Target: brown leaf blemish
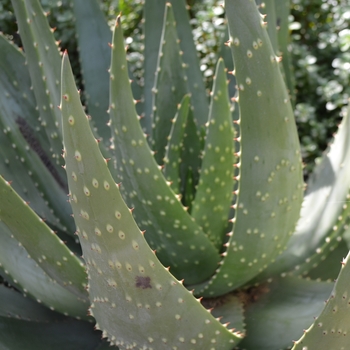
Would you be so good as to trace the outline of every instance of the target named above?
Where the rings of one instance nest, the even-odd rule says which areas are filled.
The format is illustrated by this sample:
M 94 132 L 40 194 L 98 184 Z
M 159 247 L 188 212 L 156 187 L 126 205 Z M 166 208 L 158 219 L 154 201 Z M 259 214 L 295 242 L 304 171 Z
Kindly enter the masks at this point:
M 150 283 L 151 282 L 151 278 L 150 277 L 136 276 L 135 279 L 135 286 L 138 288 L 147 289 L 152 287 Z

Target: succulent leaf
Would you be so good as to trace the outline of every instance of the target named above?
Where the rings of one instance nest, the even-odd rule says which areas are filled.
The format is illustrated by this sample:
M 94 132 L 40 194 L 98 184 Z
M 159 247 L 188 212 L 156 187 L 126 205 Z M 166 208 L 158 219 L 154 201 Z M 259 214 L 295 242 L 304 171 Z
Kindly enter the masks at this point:
M 295 234 L 292 237 L 288 244 L 286 249 L 267 270 L 258 277 L 259 280 L 264 280 L 268 276 L 292 270 L 297 266 L 305 263 L 308 258 L 316 253 L 323 250 L 328 246 L 327 243 L 333 244 L 344 230 L 348 219 L 348 190 L 350 187 L 350 179 L 348 175 L 350 167 L 350 141 L 348 136 L 350 129 L 350 108 L 340 124 L 339 129 L 328 151 L 324 153 L 322 160 L 316 167 L 308 183 L 307 189 Z
M 33 86 L 35 96 L 39 110 L 41 123 L 45 130 L 50 144 L 50 150 L 53 162 L 57 171 L 63 179 L 65 179 L 62 164 L 61 154 L 62 150 L 62 136 L 60 114 L 57 107 L 60 101 L 60 67 L 61 59 L 59 50 L 52 31 L 49 25 L 38 0 L 12 0 L 12 2 L 17 19 L 22 42 L 26 53 L 26 57 Z
M 277 18 L 277 30 L 278 42 L 279 54 L 281 54 L 282 58 L 283 71 L 286 84 L 293 104 L 295 103 L 295 78 L 292 66 L 292 60 L 290 46 L 290 33 L 289 27 L 290 5 L 290 0 L 275 0 L 275 6 Z
M 183 141 L 181 149 L 180 177 L 181 181 L 180 191 L 182 196 L 182 203 L 188 208 L 188 212 L 191 213 L 192 204 L 195 194 L 199 179 L 199 174 L 202 160 L 201 155 L 203 148 L 204 133 L 199 132 L 195 123 L 194 117 L 192 109 L 190 109 L 188 114 Z
M 317 261 L 307 273 L 302 276 L 305 278 L 314 280 L 329 281 L 335 281 L 339 273 L 339 259 L 346 257 L 347 253 L 348 253 L 349 249 L 344 239 L 338 243 L 335 247 L 331 246 L 330 252 L 327 252 L 327 255 L 322 257 L 321 261 Z M 344 237 L 350 233 L 349 227 L 345 233 L 344 232 Z
M 282 64 L 280 67 L 287 86 L 288 91 L 291 97 L 293 103 L 295 99 L 295 83 L 291 69 L 291 64 L 290 49 L 288 49 L 290 35 L 289 34 L 289 25 L 290 5 L 290 0 L 268 0 L 266 1 L 256 1 L 260 4 L 261 12 L 267 16 L 263 19 L 267 21 L 267 29 L 275 54 L 282 57 Z
M 79 297 L 83 299 L 87 299 L 86 286 L 86 276 L 83 264 L 79 261 L 49 227 L 45 224 L 43 220 L 35 214 L 33 210 L 29 207 L 28 203 L 24 202 L 5 180 L 0 175 L 0 195 L 2 199 L 0 202 L 0 219 L 10 230 L 13 236 L 23 245 L 30 255 L 49 276 L 59 284 Z
M 231 293 L 222 297 L 206 299 L 202 299 L 202 303 L 206 308 L 211 310 L 212 315 L 220 320 L 221 323 L 228 324 L 233 328 L 234 328 L 236 332 L 244 337 L 246 328 L 244 312 L 245 312 L 243 303 L 240 297 L 237 294 Z
M 349 282 L 350 274 L 349 253 L 345 259 L 341 263 L 341 269 L 332 292 L 327 300 L 323 311 L 316 319 L 310 328 L 305 331 L 303 335 L 295 344 L 292 350 L 302 350 L 322 348 L 325 349 L 346 349 L 349 345 L 349 341 L 347 335 L 349 332 L 349 327 L 350 323 L 348 310 L 349 306 Z
M 233 231 L 227 245 L 223 260 L 217 272 L 209 283 L 196 287 L 196 292 L 207 297 L 223 294 L 245 283 L 267 267 L 276 256 L 282 252 L 294 230 L 299 214 L 302 199 L 303 185 L 299 142 L 292 109 L 279 67 L 277 58 L 274 53 L 259 12 L 254 1 L 238 0 L 228 0 L 225 4 L 231 37 L 231 45 L 235 66 L 235 73 L 239 90 L 239 97 L 240 118 L 239 122 L 240 138 L 239 185 Z
M 25 294 L 28 294 L 40 303 L 63 314 L 82 319 L 92 319 L 87 317 L 88 302 L 87 298 L 79 298 L 74 294 L 70 292 L 67 288 L 63 287 L 53 279 L 49 277 L 47 273 L 39 266 L 37 262 L 30 257 L 28 252 L 24 248 L 22 244 L 13 237 L 12 233 L 4 223 L 0 221 L 0 235 L 1 239 L 0 252 L 0 273 L 14 286 Z
M 314 252 L 309 254 L 305 261 L 300 263 L 294 267 L 294 269 L 289 272 L 290 275 L 294 275 L 305 276 L 309 273 L 309 271 L 318 266 L 321 262 L 325 260 L 328 255 L 336 248 L 342 240 L 342 235 L 348 230 L 350 221 L 350 210 L 349 205 L 345 204 L 341 213 L 338 217 L 331 231 L 327 235 L 324 241 L 319 241 L 319 245 Z M 327 267 L 330 269 L 330 266 Z
M 350 211 L 349 207 L 350 171 L 350 108 L 333 143 L 310 179 L 300 218 L 303 185 L 300 149 L 291 105 L 294 95 L 288 40 L 289 0 L 225 0 L 227 29 L 218 60 L 210 107 L 192 35 L 190 6 L 195 0 L 144 0 L 145 79 L 134 78 L 128 65 L 119 15 L 112 37 L 97 0 L 73 0 L 87 109 L 82 105 L 67 54 L 61 55 L 38 0 L 12 0 L 25 53 L 13 47 L 0 33 L 0 240 L 0 349 L 105 350 L 111 346 L 117 349 L 249 349 L 274 350 L 292 347 L 292 339 L 302 338 L 294 344 L 294 350 L 347 348 L 349 285 Z M 333 289 L 332 281 L 337 275 L 340 257 L 347 255 Z M 65 172 L 61 158 L 62 138 L 64 142 Z
M 15 189 L 22 198 L 30 203 L 31 207 L 42 217 L 57 227 L 68 231 L 74 228 L 74 222 L 70 217 L 71 209 L 68 204 L 65 190 L 66 186 L 65 177 L 63 179 L 56 170 L 48 150 L 49 146 L 45 132 L 38 121 L 38 114 L 35 108 L 35 98 L 31 89 L 31 84 L 23 53 L 0 34 L 0 49 L 1 53 L 0 60 L 0 88 L 3 92 L 0 96 L 0 171 L 1 175 L 11 180 Z
M 150 136 L 152 132 L 152 118 L 154 101 L 153 103 L 153 89 L 155 85 L 155 77 L 158 61 L 159 51 L 160 49 L 163 24 L 166 0 L 146 0 L 144 7 L 144 44 L 144 92 L 143 96 L 144 102 L 144 115 L 143 115 L 145 131 Z
M 30 299 L 11 289 L 0 285 L 0 295 L 1 299 L 0 308 L 0 327 L 1 331 L 0 346 L 1 349 L 26 349 L 30 350 L 43 349 L 50 349 L 54 350 L 65 349 L 74 350 L 78 349 L 95 350 L 101 343 L 100 334 L 93 331 L 93 324 L 76 320 L 53 312 Z
M 177 106 L 188 92 L 187 79 L 183 65 L 182 57 L 176 29 L 176 24 L 170 3 L 167 3 L 165 8 L 164 23 L 161 39 L 161 44 L 156 72 L 155 85 L 153 90 L 154 96 L 153 112 L 152 127 L 152 143 L 155 158 L 158 164 L 163 164 L 163 160 L 168 136 L 170 132 L 173 118 L 177 111 Z
M 166 182 L 162 173 L 152 155 L 138 120 L 128 77 L 122 30 L 118 24 L 116 25 L 112 47 L 111 86 L 111 104 L 110 108 L 111 126 L 114 136 L 114 150 L 117 161 L 116 177 L 121 183 L 121 190 L 129 207 L 134 208 L 133 212 L 135 219 L 141 230 L 146 230 L 145 236 L 152 249 L 157 250 L 157 255 L 164 265 L 171 267 L 171 271 L 178 279 L 184 279 L 188 284 L 200 282 L 208 278 L 215 270 L 220 258 L 214 247 L 199 226 L 195 223 Z
M 109 118 L 107 110 L 109 106 L 109 82 L 108 69 L 110 65 L 110 49 L 108 45 L 111 41 L 112 37 L 111 31 L 97 1 L 95 0 L 74 0 L 73 4 L 79 47 L 79 53 L 81 61 L 88 112 L 92 117 L 93 122 L 98 131 L 98 134 L 107 145 L 111 136 L 111 132 L 107 125 Z
M 144 91 L 145 109 L 145 119 L 148 120 L 148 126 L 145 131 L 150 134 L 151 130 L 151 122 L 150 117 L 152 113 L 152 90 L 154 85 L 156 69 L 161 41 L 160 41 L 163 23 L 160 19 L 163 17 L 165 7 L 171 4 L 177 25 L 177 35 L 180 40 L 180 46 L 183 53 L 182 59 L 186 66 L 186 75 L 188 78 L 188 88 L 191 95 L 194 117 L 196 124 L 199 130 L 207 121 L 208 111 L 209 108 L 205 86 L 201 72 L 199 68 L 199 60 L 193 39 L 188 10 L 185 0 L 173 0 L 169 1 L 163 0 L 145 0 L 144 15 L 145 23 L 144 27 L 145 37 L 145 49 L 144 53 L 145 57 L 145 87 Z
M 186 0 L 171 0 L 170 2 L 172 6 L 177 26 L 179 41 L 180 39 L 180 47 L 183 53 L 183 59 L 186 69 L 186 75 L 188 78 L 188 88 L 191 95 L 191 102 L 193 113 L 194 121 L 199 132 L 201 131 L 207 121 L 209 106 L 206 89 L 200 67 L 198 55 L 193 38 L 192 31 L 192 27 L 190 21 L 190 17 Z
M 264 16 L 264 21 L 268 22 L 267 23 L 267 32 L 275 55 L 277 55 L 279 50 L 278 49 L 278 45 L 277 22 L 277 17 L 275 4 L 275 0 L 256 0 L 256 3 L 259 4 L 259 8 L 261 12 Z
M 290 348 L 291 343 L 293 339 L 298 339 L 303 333 L 303 329 L 307 328 L 321 312 L 324 306 L 324 302 L 327 298 L 332 289 L 332 283 L 312 281 L 294 277 L 286 277 L 284 278 L 277 278 L 269 283 L 264 282 L 263 284 L 251 289 L 245 302 L 245 313 L 246 331 L 249 336 L 244 339 L 240 344 L 240 349 L 253 350 L 261 350 L 284 349 Z M 267 337 L 266 334 L 270 333 L 273 328 L 274 336 Z
M 234 67 L 232 54 L 230 46 L 228 45 L 229 41 L 229 30 L 227 24 L 225 30 L 221 43 L 220 48 L 218 55 L 218 59 L 221 58 L 224 60 L 224 63 L 227 70 L 228 89 L 230 98 L 237 97 L 237 88 L 235 76 L 231 73 L 234 71 Z M 238 104 L 236 107 L 236 103 L 232 103 L 232 108 L 234 108 L 233 113 L 233 119 L 235 120 L 239 119 L 238 110 Z
M 178 110 L 175 117 L 172 122 L 173 124 L 170 133 L 168 143 L 166 147 L 166 152 L 164 160 L 164 165 L 163 172 L 166 180 L 170 182 L 172 190 L 179 195 L 181 186 L 180 185 L 181 181 L 180 174 L 181 152 L 183 145 L 183 141 L 185 129 L 187 122 L 187 117 L 189 112 L 190 104 L 190 95 L 185 95 L 178 107 Z
M 108 337 L 112 345 L 119 345 L 124 348 L 140 346 L 167 350 L 170 346 L 184 349 L 202 348 L 209 343 L 215 343 L 217 349 L 230 349 L 240 339 L 212 316 L 201 305 L 183 285 L 175 279 L 159 261 L 151 250 L 134 220 L 131 212 L 122 199 L 118 186 L 114 181 L 103 157 L 93 136 L 77 92 L 67 54 L 63 56 L 62 75 L 62 108 L 66 169 L 68 177 L 72 207 L 77 226 L 77 233 L 81 242 L 89 278 L 89 293 L 92 304 L 90 310 L 98 323 L 96 327 L 102 329 L 104 335 Z M 118 17 L 113 43 L 113 52 L 122 42 L 120 23 Z M 114 65 L 119 62 L 113 53 L 111 74 L 116 73 Z M 125 61 L 123 50 L 117 54 Z M 127 79 L 126 61 L 123 63 L 124 71 Z M 118 75 L 120 81 L 125 78 Z
M 52 320 L 59 321 L 65 319 L 66 317 L 49 309 L 35 301 L 30 298 L 24 296 L 20 293 L 14 289 L 3 286 L 5 285 L 0 285 L 0 297 L 2 302 L 0 305 L 0 317 L 6 317 L 16 319 L 20 319 L 24 321 L 45 322 Z
M 235 155 L 234 132 L 231 113 L 231 108 L 226 79 L 226 74 L 223 59 L 219 59 L 217 66 L 214 81 L 206 136 L 199 182 L 197 188 L 196 195 L 192 205 L 191 215 L 203 229 L 218 250 L 222 248 L 225 231 L 227 226 L 229 210 L 233 195 L 232 193 L 234 185 L 234 171 Z

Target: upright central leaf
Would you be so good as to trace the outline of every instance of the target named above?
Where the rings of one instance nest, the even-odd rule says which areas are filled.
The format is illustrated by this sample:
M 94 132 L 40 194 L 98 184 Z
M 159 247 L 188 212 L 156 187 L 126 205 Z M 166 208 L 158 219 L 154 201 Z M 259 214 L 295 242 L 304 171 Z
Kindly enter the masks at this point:
M 141 229 L 146 231 L 145 236 L 152 249 L 156 249 L 157 255 L 164 265 L 171 267 L 171 272 L 178 278 L 184 279 L 189 284 L 202 282 L 213 274 L 220 259 L 219 254 L 198 224 L 194 222 L 166 182 L 162 173 L 154 159 L 140 125 L 136 112 L 127 70 L 127 63 L 124 48 L 124 42 L 121 28 L 117 26 L 114 35 L 112 49 L 111 80 L 111 103 L 110 110 L 112 131 L 114 135 L 114 145 L 117 162 L 117 176 L 121 183 L 121 188 L 125 200 L 130 207 L 134 208 L 133 214 L 136 221 Z
M 165 148 L 167 144 L 167 138 L 170 132 L 172 124 L 172 120 L 177 112 L 177 106 L 181 101 L 184 95 L 188 93 L 187 80 L 185 73 L 181 52 L 176 29 L 176 25 L 171 5 L 167 4 L 165 8 L 165 13 L 164 24 L 162 34 L 160 51 L 158 57 L 158 63 L 156 73 L 155 85 L 153 91 L 154 95 L 153 110 L 153 127 L 152 138 L 153 148 L 155 152 L 155 158 L 159 164 L 163 164 L 163 158 L 165 154 Z
M 150 133 L 151 129 L 150 122 L 150 117 L 153 112 L 152 90 L 154 86 L 159 51 L 161 43 L 162 28 L 164 24 L 160 19 L 163 15 L 165 6 L 167 7 L 171 4 L 175 16 L 177 37 L 175 33 L 174 39 L 178 37 L 180 47 L 183 53 L 182 60 L 186 66 L 185 70 L 188 78 L 188 88 L 191 94 L 191 100 L 194 120 L 199 131 L 207 121 L 207 117 L 209 108 L 205 84 L 200 69 L 199 59 L 193 38 L 189 11 L 186 0 L 146 0 L 144 3 L 144 34 L 145 38 L 144 43 L 145 47 L 144 54 L 144 96 L 145 116 L 146 122 L 143 121 L 143 125 L 146 124 L 146 132 Z M 178 50 L 178 44 L 174 43 L 171 50 Z M 178 57 L 180 51 L 175 51 L 175 55 L 173 61 Z M 175 66 L 172 67 L 175 71 Z
M 228 214 L 232 198 L 232 193 L 234 182 L 233 178 L 234 176 L 233 166 L 234 162 L 234 130 L 232 124 L 232 120 L 230 104 L 223 60 L 220 59 L 217 65 L 213 88 L 205 145 L 201 170 L 200 178 L 191 214 L 209 237 L 218 250 L 222 249 L 223 240 L 228 220 Z

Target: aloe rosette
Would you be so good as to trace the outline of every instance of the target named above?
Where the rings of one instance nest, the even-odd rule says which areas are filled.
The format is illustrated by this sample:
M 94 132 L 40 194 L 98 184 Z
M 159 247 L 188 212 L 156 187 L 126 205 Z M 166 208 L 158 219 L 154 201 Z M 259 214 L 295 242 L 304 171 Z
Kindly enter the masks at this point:
M 61 54 L 37 0 L 12 0 L 26 55 L 1 35 L 0 80 L 0 122 L 2 126 L 0 168 L 0 268 L 1 284 L 0 328 L 8 330 L 0 340 L 0 346 L 11 349 L 27 346 L 33 348 L 102 350 L 110 346 L 122 349 L 276 349 L 287 348 L 300 349 L 346 347 L 348 315 L 344 306 L 348 301 L 348 264 L 346 238 L 348 234 L 349 115 L 345 116 L 333 144 L 313 173 L 304 197 L 301 154 L 292 108 L 293 81 L 288 57 L 287 2 L 269 1 L 264 6 L 252 0 L 225 0 L 228 40 L 218 60 L 210 96 L 206 94 L 193 41 L 185 1 L 144 1 L 145 57 L 145 82 L 140 86 L 128 67 L 120 15 L 111 34 L 96 1 L 73 1 L 85 84 L 86 109 L 82 104 L 67 53 Z M 336 276 L 342 268 L 335 284 L 328 279 Z M 21 332 L 21 337 L 14 336 L 15 329 Z M 277 21 L 283 30 L 276 30 Z M 102 47 L 93 52 L 90 47 Z

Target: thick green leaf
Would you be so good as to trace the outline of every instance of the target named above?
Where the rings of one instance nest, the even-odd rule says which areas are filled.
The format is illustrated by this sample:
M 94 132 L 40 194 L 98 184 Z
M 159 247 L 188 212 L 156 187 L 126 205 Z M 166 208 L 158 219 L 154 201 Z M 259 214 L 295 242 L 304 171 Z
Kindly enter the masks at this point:
M 134 208 L 133 212 L 135 219 L 141 230 L 145 230 L 145 236 L 152 249 L 156 250 L 158 257 L 165 266 L 170 266 L 172 272 L 178 279 L 185 279 L 186 283 L 195 283 L 203 281 L 212 275 L 215 270 L 220 259 L 219 255 L 212 244 L 201 229 L 193 220 L 183 207 L 165 179 L 153 157 L 139 123 L 128 77 L 123 38 L 121 28 L 117 25 L 113 41 L 111 75 L 111 104 L 110 108 L 111 126 L 114 136 L 114 149 L 117 161 L 116 177 L 121 183 L 121 189 L 125 200 L 130 208 Z
M 239 296 L 232 293 L 218 298 L 202 299 L 202 303 L 207 309 L 211 310 L 212 315 L 220 320 L 223 324 L 227 324 L 231 327 L 234 328 L 237 333 L 242 335 L 244 340 L 246 328 L 244 313 L 244 306 L 242 301 Z
M 166 147 L 166 152 L 164 160 L 164 165 L 163 172 L 165 177 L 167 181 L 171 182 L 171 188 L 176 194 L 180 194 L 180 184 L 181 180 L 180 175 L 181 153 L 183 146 L 183 141 L 190 105 L 190 96 L 186 95 L 182 100 L 175 117 L 172 121 L 173 124 L 170 133 L 168 143 Z
M 110 61 L 111 51 L 109 46 L 112 39 L 112 33 L 110 28 L 97 0 L 73 0 L 73 6 L 79 48 L 79 52 L 82 70 L 84 89 L 87 105 L 88 113 L 92 118 L 92 123 L 96 129 L 98 135 L 104 142 L 105 149 L 101 147 L 104 154 L 108 157 L 108 150 L 110 143 L 111 131 L 108 126 L 109 118 L 108 112 L 109 106 L 109 76 L 108 71 L 110 67 Z M 142 96 L 142 89 L 129 71 L 129 75 L 132 80 L 131 84 L 134 97 L 138 101 L 137 108 L 138 113 L 141 114 L 143 109 Z
M 191 95 L 191 104 L 192 102 L 194 120 L 199 133 L 206 123 L 209 109 L 209 103 L 203 76 L 200 67 L 198 53 L 193 39 L 192 28 L 190 21 L 190 15 L 187 6 L 186 0 L 171 0 L 175 18 L 177 25 L 178 35 L 180 42 L 180 46 L 183 53 L 183 60 L 186 66 L 186 74 L 188 78 L 188 88 Z
M 1 175 L 12 181 L 15 189 L 23 199 L 29 202 L 31 207 L 43 218 L 57 227 L 69 231 L 74 231 L 74 223 L 70 216 L 71 210 L 67 202 L 66 191 L 66 176 L 62 178 L 56 170 L 49 151 L 49 143 L 44 128 L 40 125 L 35 98 L 31 89 L 31 82 L 23 53 L 0 34 L 0 90 L 4 93 L 0 94 L 0 171 Z
M 314 252 L 310 252 L 310 255 L 302 262 L 297 265 L 295 265 L 293 270 L 289 271 L 289 274 L 292 275 L 307 276 L 308 272 L 317 267 L 321 263 L 327 259 L 328 262 L 328 255 L 337 248 L 342 240 L 342 235 L 347 232 L 349 228 L 350 218 L 350 208 L 348 205 L 344 205 L 344 209 L 339 216 L 332 229 L 324 240 L 323 242 L 319 240 L 319 246 Z M 327 265 L 329 269 L 333 266 L 330 262 Z M 338 262 L 343 256 L 338 256 Z M 337 268 L 338 270 L 338 263 Z
M 322 160 L 316 167 L 308 183 L 306 196 L 305 196 L 299 221 L 295 232 L 288 244 L 286 249 L 267 270 L 258 277 L 259 280 L 264 280 L 267 276 L 292 270 L 297 266 L 304 264 L 312 256 L 327 249 L 327 243 L 333 245 L 344 231 L 347 222 L 349 207 L 348 193 L 350 186 L 350 179 L 349 175 L 350 167 L 350 108 L 347 114 L 343 119 L 335 138 L 328 151 L 324 153 Z
M 328 257 L 324 257 L 321 262 L 317 262 L 316 266 L 314 266 L 302 277 L 310 278 L 314 280 L 330 281 L 334 281 L 337 277 L 339 273 L 339 263 L 348 253 L 349 249 L 344 239 L 326 255 Z M 346 233 L 350 233 L 349 227 Z
M 144 93 L 143 95 L 145 110 L 143 118 L 147 135 L 151 135 L 152 131 L 153 98 L 153 90 L 155 83 L 155 77 L 161 41 L 165 7 L 166 0 L 146 0 L 144 7 L 144 46 L 145 44 L 144 53 Z
M 166 0 L 145 0 L 144 15 L 145 23 L 144 27 L 145 39 L 145 49 L 144 53 L 145 59 L 145 77 L 144 101 L 145 103 L 145 118 L 148 122 L 147 133 L 151 132 L 151 114 L 153 113 L 152 90 L 154 86 L 155 76 L 161 41 L 160 42 L 163 24 L 162 20 L 166 3 L 171 3 L 174 13 L 177 26 L 177 34 L 180 40 L 180 46 L 183 53 L 183 60 L 186 65 L 186 74 L 188 78 L 188 86 L 189 90 L 192 95 L 192 103 L 194 111 L 194 118 L 199 130 L 207 121 L 209 106 L 204 81 L 199 66 L 199 61 L 197 51 L 194 43 L 188 10 L 187 10 L 185 0 L 172 0 L 167 2 Z
M 243 339 L 239 347 L 240 349 L 251 350 L 277 350 L 289 348 L 294 340 L 298 339 L 303 334 L 303 330 L 308 327 L 321 312 L 324 306 L 324 302 L 327 298 L 332 289 L 333 283 L 311 281 L 293 277 L 287 277 L 274 280 L 270 283 L 265 283 L 246 292 L 245 309 L 245 317 L 247 337 Z M 316 347 L 311 349 L 330 349 L 333 347 Z
M 0 219 L 10 230 L 15 239 L 27 250 L 30 255 L 49 276 L 59 284 L 82 299 L 87 299 L 86 286 L 86 276 L 84 266 L 56 235 L 54 231 L 49 228 L 40 217 L 37 216 L 27 203 L 23 201 L 7 182 L 0 176 Z
M 265 0 L 261 1 L 259 0 L 255 2 L 260 3 L 260 5 L 261 13 L 265 15 L 264 19 L 267 23 L 267 30 L 270 40 L 272 46 L 275 54 L 277 55 L 278 53 L 278 45 L 277 24 L 277 18 L 275 4 L 275 0 Z
M 65 319 L 65 316 L 54 312 L 30 298 L 29 297 L 25 297 L 19 292 L 13 289 L 0 284 L 0 317 L 6 317 L 16 319 L 20 319 L 24 321 L 41 322 L 46 322 L 52 320 L 59 321 Z
M 55 320 L 48 322 L 30 322 L 12 318 L 0 317 L 0 329 L 1 333 L 0 344 L 0 350 L 24 349 L 29 350 L 47 349 L 54 350 L 96 350 L 101 342 L 101 336 L 100 332 L 94 332 L 93 324 L 68 318 L 59 322 Z
M 182 202 L 188 209 L 189 213 L 191 213 L 193 200 L 195 196 L 196 188 L 199 181 L 199 175 L 202 161 L 201 157 L 204 143 L 204 139 L 205 129 L 203 133 L 199 133 L 194 119 L 193 111 L 190 109 L 188 114 L 187 121 L 185 128 L 183 144 L 181 148 L 181 154 L 180 173 L 181 183 L 180 190 L 182 197 Z
M 196 194 L 192 206 L 191 215 L 202 228 L 219 251 L 222 249 L 223 242 L 228 220 L 228 216 L 233 196 L 232 192 L 234 185 L 234 168 L 235 156 L 234 131 L 231 114 L 231 108 L 224 64 L 220 58 L 217 65 L 214 81 L 206 136 L 199 182 L 197 188 Z
M 267 29 L 275 54 L 282 57 L 282 64 L 280 67 L 286 83 L 288 91 L 291 97 L 292 102 L 295 102 L 295 83 L 293 74 L 289 44 L 290 44 L 289 26 L 290 4 L 290 0 L 257 0 L 256 2 L 260 4 L 261 12 L 267 16 L 263 19 L 267 22 Z
M 22 42 L 25 50 L 27 62 L 40 115 L 40 122 L 46 132 L 50 145 L 49 151 L 50 151 L 53 163 L 61 178 L 65 179 L 62 167 L 62 137 L 60 113 L 57 108 L 60 100 L 60 53 L 52 31 L 45 16 L 38 0 L 12 0 Z
M 303 336 L 295 343 L 293 350 L 324 349 L 348 349 L 350 344 L 348 337 L 350 329 L 350 318 L 349 314 L 350 294 L 349 282 L 350 274 L 349 254 L 342 262 L 341 270 L 333 290 L 326 303 L 326 305 L 320 316 L 319 315 L 310 328 L 305 331 Z
M 163 164 L 165 152 L 168 136 L 170 132 L 172 124 L 172 120 L 177 111 L 177 106 L 188 92 L 187 79 L 182 58 L 179 42 L 176 29 L 176 23 L 171 5 L 168 2 L 165 8 L 164 23 L 161 39 L 161 44 L 156 72 L 155 85 L 153 90 L 154 96 L 152 128 L 152 144 L 155 154 L 155 158 L 158 164 Z
M 109 100 L 109 78 L 108 71 L 110 64 L 110 48 L 108 45 L 111 41 L 112 37 L 112 33 L 100 8 L 98 1 L 94 0 L 73 0 L 73 7 L 79 47 L 79 52 L 82 69 L 83 80 L 87 104 L 88 112 L 92 117 L 93 122 L 98 131 L 98 135 L 102 138 L 105 144 L 109 144 L 109 140 L 111 136 L 110 130 L 107 125 L 109 118 L 108 114 Z
M 97 321 L 97 328 L 103 330 L 103 335 L 108 337 L 113 345 L 120 345 L 126 348 L 137 347 L 144 348 L 167 349 L 171 346 L 180 349 L 202 349 L 209 343 L 216 343 L 216 349 L 231 349 L 240 339 L 207 312 L 188 290 L 163 267 L 151 250 L 134 220 L 131 212 L 122 199 L 118 186 L 114 181 L 93 135 L 79 98 L 67 55 L 64 54 L 62 72 L 62 107 L 66 170 L 68 174 L 71 201 L 78 234 L 81 243 L 89 277 L 89 293 L 92 304 L 90 311 Z M 128 79 L 124 52 L 119 46 L 122 42 L 120 23 L 118 18 L 114 35 L 111 75 L 116 76 L 117 55 L 122 57 L 123 69 L 119 66 L 119 72 L 126 72 L 117 76 L 123 82 Z M 114 87 L 112 83 L 112 97 Z
M 218 55 L 218 59 L 221 58 L 224 60 L 224 63 L 227 70 L 228 89 L 230 98 L 237 97 L 237 88 L 235 76 L 231 73 L 234 71 L 234 66 L 232 54 L 229 44 L 229 30 L 227 24 L 221 41 L 220 48 Z M 233 105 L 234 109 L 232 113 L 234 121 L 239 119 L 238 111 L 239 112 L 238 106 L 235 102 Z
M 86 298 L 82 299 L 78 297 L 60 285 L 46 274 L 42 268 L 32 259 L 24 248 L 12 235 L 11 231 L 5 226 L 3 222 L 0 222 L 0 236 L 1 240 L 0 249 L 0 273 L 13 285 L 24 293 L 31 296 L 40 303 L 44 304 L 52 310 L 55 310 L 63 314 L 82 319 L 88 319 L 87 314 L 88 304 Z
M 93 325 L 88 323 L 72 319 L 52 311 L 28 297 L 26 297 L 13 289 L 0 285 L 0 330 L 1 334 L 0 341 L 0 349 L 26 349 L 30 350 L 43 349 L 72 349 L 76 350 L 97 349 L 100 343 L 101 336 L 100 332 L 94 332 Z
M 227 245 L 223 260 L 215 276 L 206 285 L 196 287 L 196 293 L 207 296 L 213 296 L 223 294 L 247 282 L 263 270 L 284 250 L 289 238 L 293 234 L 299 215 L 303 191 L 302 167 L 299 141 L 293 114 L 287 91 L 280 70 L 278 60 L 274 53 L 260 14 L 253 0 L 227 0 L 225 5 L 231 36 L 231 44 L 235 65 L 235 72 L 239 93 L 240 121 L 239 119 L 240 137 L 239 185 L 233 231 Z
M 275 4 L 277 21 L 278 33 L 277 31 L 278 39 L 278 47 L 282 57 L 283 70 L 284 76 L 289 93 L 291 97 L 292 103 L 295 103 L 295 78 L 292 63 L 292 57 L 291 52 L 289 23 L 290 9 L 290 0 L 275 0 Z

